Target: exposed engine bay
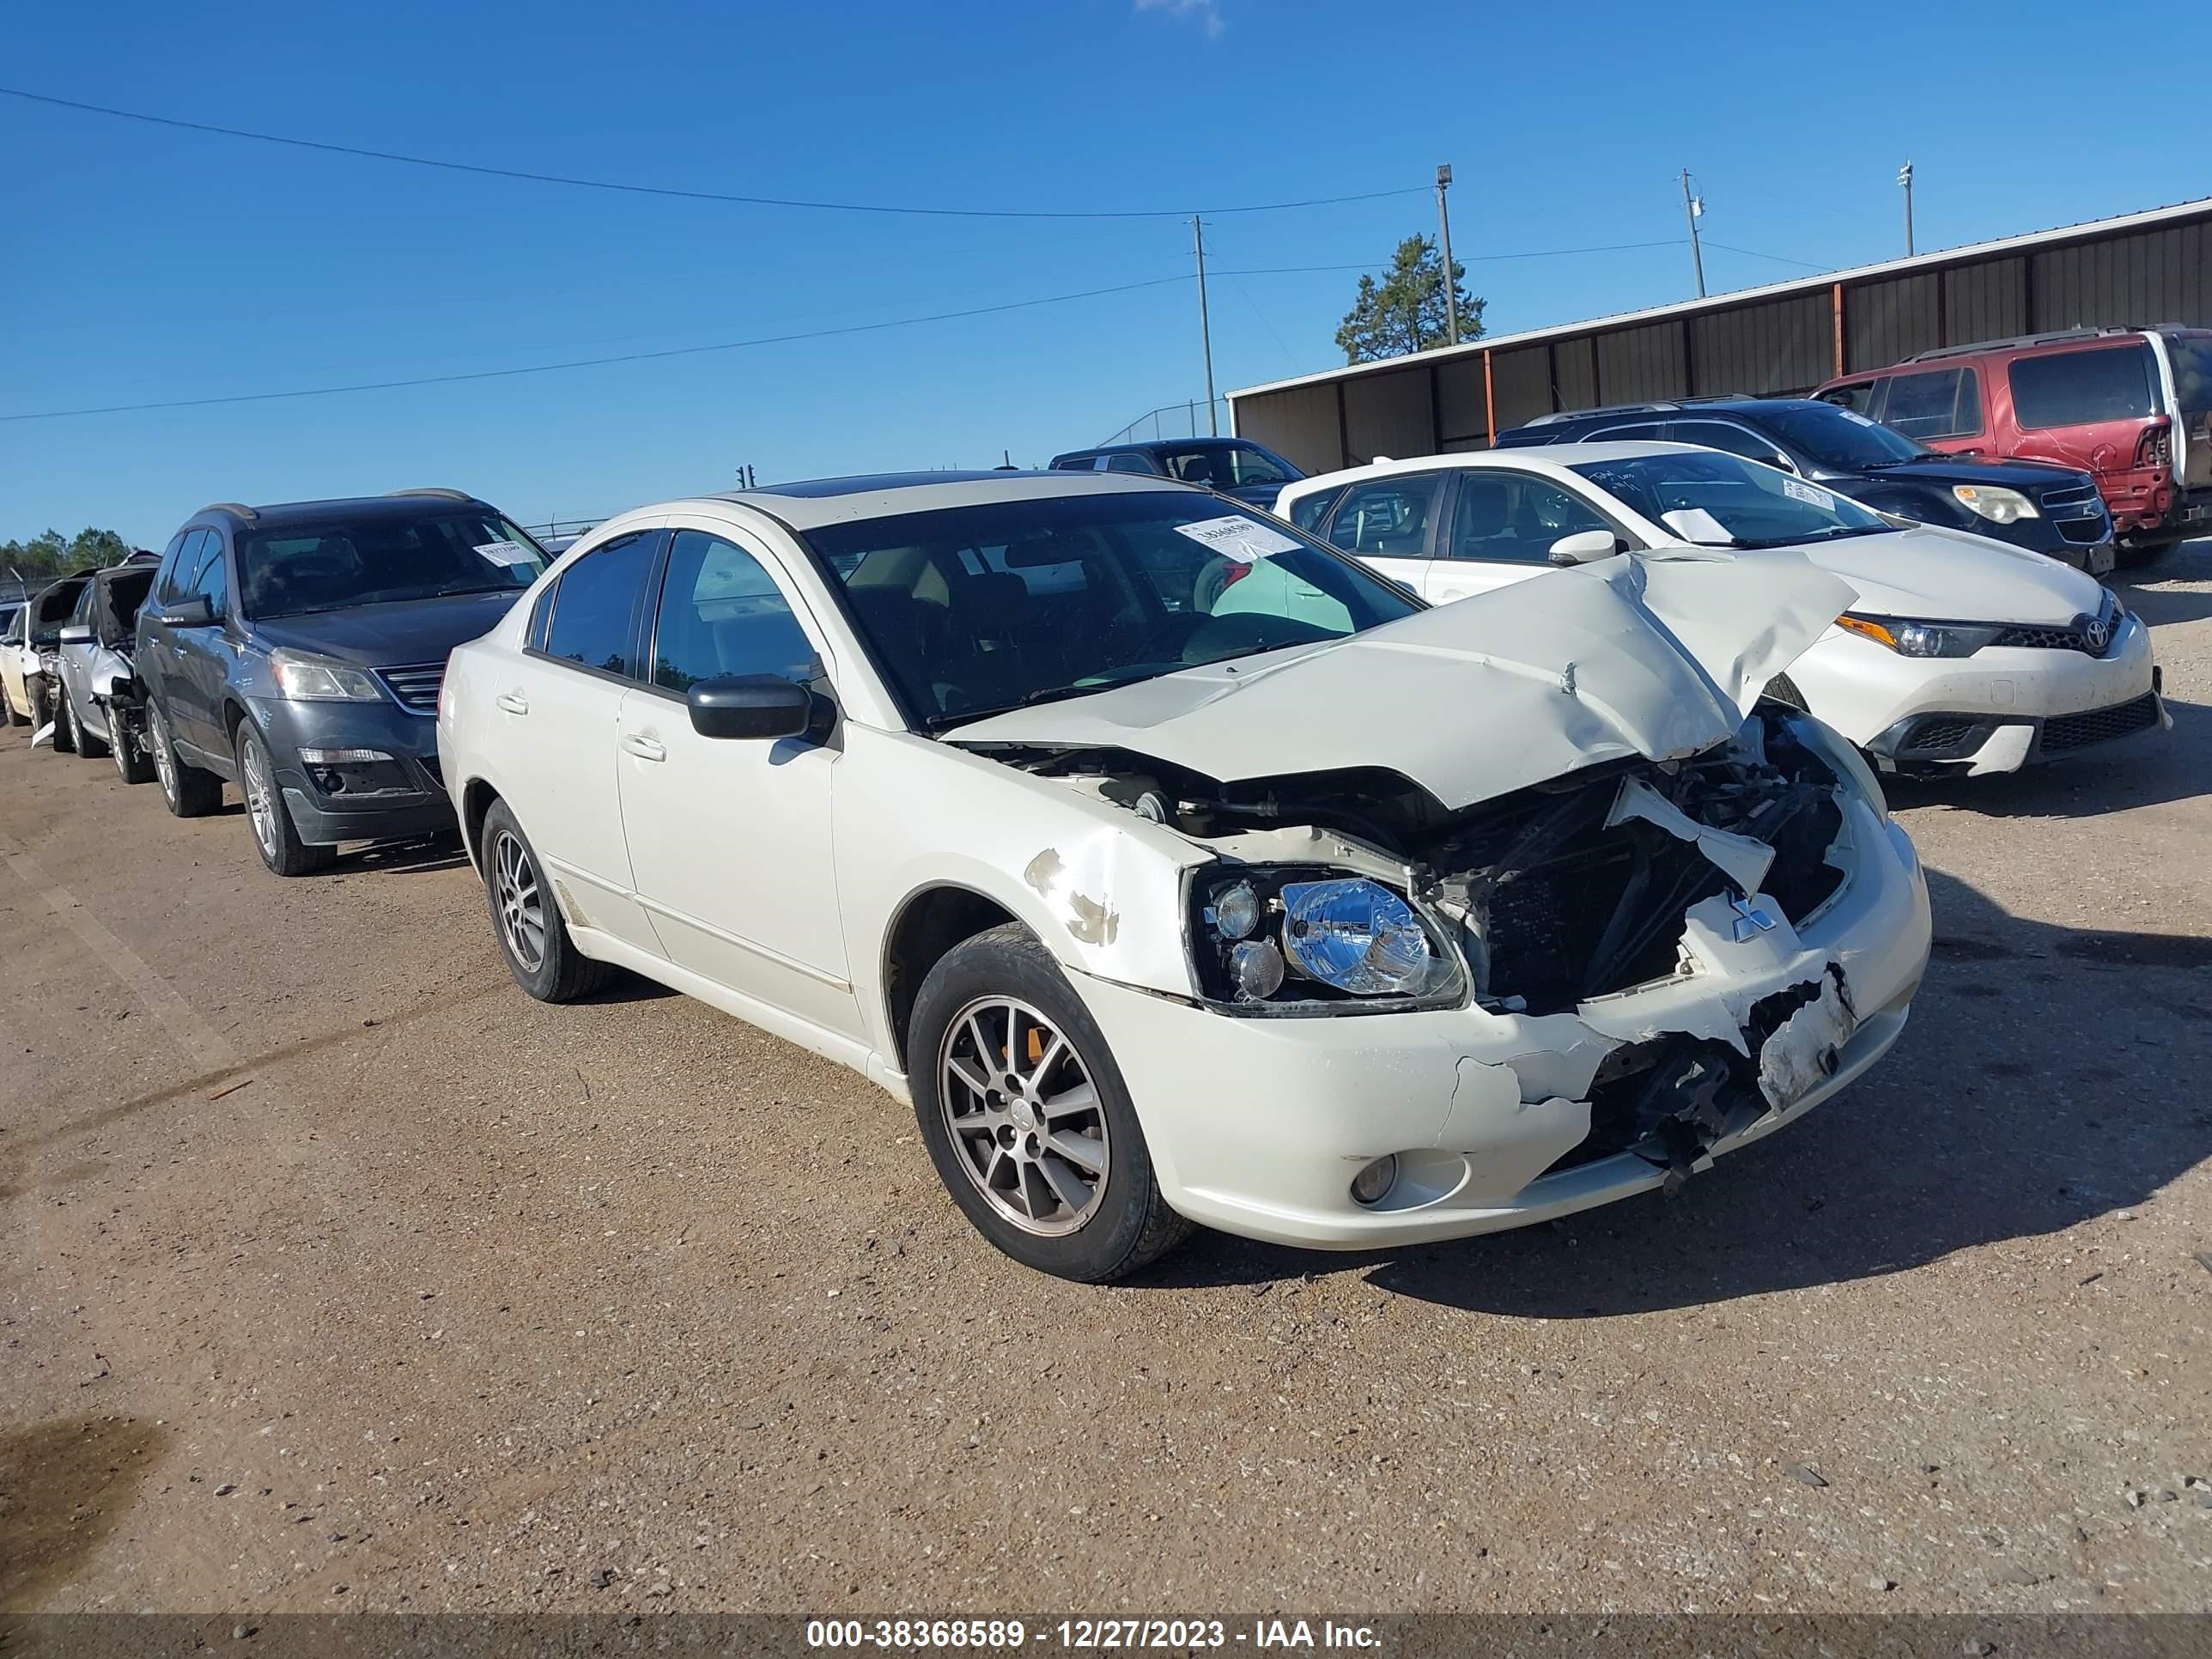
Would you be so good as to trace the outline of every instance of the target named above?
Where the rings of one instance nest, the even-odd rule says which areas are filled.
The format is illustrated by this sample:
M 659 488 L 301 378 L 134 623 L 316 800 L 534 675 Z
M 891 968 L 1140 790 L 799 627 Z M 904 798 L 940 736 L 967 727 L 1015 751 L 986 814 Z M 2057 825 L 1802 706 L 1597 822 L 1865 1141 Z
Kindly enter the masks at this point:
M 1473 1003 L 1495 1014 L 1547 1017 L 1691 970 L 1685 931 L 1717 901 L 1736 938 L 1808 920 L 1842 886 L 1845 783 L 1792 708 L 1761 702 L 1733 739 L 1680 761 L 1611 760 L 1453 811 L 1399 773 L 1373 768 L 1223 783 L 1124 749 L 975 744 L 981 753 L 1091 793 L 1206 844 L 1224 858 L 1197 878 L 1188 937 L 1201 994 L 1224 1012 L 1255 1017 L 1363 1013 Z M 1680 1175 L 1715 1144 L 1796 1098 L 1830 1073 L 1856 1019 L 1839 968 L 1757 1001 L 1723 1042 L 1710 1032 L 1660 1031 L 1612 1046 L 1589 1084 L 1590 1133 L 1553 1169 L 1632 1151 Z M 1429 970 L 1385 988 L 1300 970 L 1301 899 L 1351 871 L 1404 897 L 1434 950 Z M 1246 971 L 1253 939 L 1279 937 L 1290 962 L 1257 977 Z M 1768 1056 L 1769 1041 L 1787 1026 L 1794 1035 Z

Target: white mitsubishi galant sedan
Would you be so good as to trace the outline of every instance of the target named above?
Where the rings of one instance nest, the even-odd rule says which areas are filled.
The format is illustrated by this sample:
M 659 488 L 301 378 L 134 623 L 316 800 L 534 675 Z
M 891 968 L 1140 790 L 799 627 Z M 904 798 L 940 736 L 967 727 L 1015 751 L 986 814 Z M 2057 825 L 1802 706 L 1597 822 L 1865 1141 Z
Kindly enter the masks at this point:
M 945 1188 L 981 1233 L 1021 1262 L 1079 1280 L 1111 1279 L 1160 1256 L 1196 1223 L 1294 1245 L 1364 1249 L 1538 1222 L 1675 1182 L 1800 1115 L 1871 1066 L 1899 1036 L 1929 949 L 1928 896 L 1914 853 L 1859 756 L 1820 723 L 1759 693 L 1851 600 L 1847 586 L 1796 555 L 1687 549 L 1604 560 L 1464 605 L 1431 609 L 1348 557 L 1207 491 L 1152 478 L 1066 473 L 853 478 L 672 502 L 615 519 L 566 553 L 489 635 L 453 653 L 439 708 L 440 757 L 514 977 L 547 1001 L 581 995 L 619 964 L 860 1070 L 911 1105 Z
M 1969 532 L 1891 520 L 1778 469 L 1711 449 L 1665 442 L 1622 441 L 1532 447 L 1383 462 L 1297 482 L 1280 492 L 1277 510 L 1437 604 L 1492 590 L 1586 558 L 1696 545 L 1743 549 L 1794 546 L 1850 583 L 1857 598 L 1771 688 L 1857 744 L 1881 770 L 1910 775 L 1998 773 L 2167 726 L 2147 628 L 2094 579 L 2051 557 Z

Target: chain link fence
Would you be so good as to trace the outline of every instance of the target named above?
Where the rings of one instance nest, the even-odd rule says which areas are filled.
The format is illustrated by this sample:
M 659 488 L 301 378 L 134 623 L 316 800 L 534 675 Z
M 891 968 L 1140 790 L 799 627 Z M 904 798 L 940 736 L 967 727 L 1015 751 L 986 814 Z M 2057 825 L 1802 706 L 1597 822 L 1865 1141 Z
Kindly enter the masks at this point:
M 1199 399 L 1159 406 L 1143 414 L 1113 434 L 1097 441 L 1100 447 L 1124 443 L 1231 434 L 1231 428 L 1229 399 L 1222 398 L 1212 400 L 1210 421 L 1208 400 Z

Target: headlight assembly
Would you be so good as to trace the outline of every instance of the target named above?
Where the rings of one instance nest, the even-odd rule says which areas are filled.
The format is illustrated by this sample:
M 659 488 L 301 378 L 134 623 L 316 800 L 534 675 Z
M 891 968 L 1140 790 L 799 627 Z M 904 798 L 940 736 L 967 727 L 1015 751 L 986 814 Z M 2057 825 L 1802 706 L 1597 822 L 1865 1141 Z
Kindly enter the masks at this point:
M 270 661 L 272 674 L 283 696 L 291 701 L 383 702 L 385 696 L 375 679 L 365 671 L 341 661 L 281 648 L 271 653 Z
M 1917 658 L 1966 658 L 1996 642 L 2005 631 L 2002 625 L 1929 622 L 1893 617 L 1847 613 L 1836 618 L 1838 627 L 1882 645 L 1900 655 Z
M 1437 927 L 1404 895 L 1376 881 L 1322 867 L 1224 866 L 1200 873 L 1193 890 L 1192 958 L 1206 1000 L 1239 1013 L 1315 1014 L 1444 1006 L 1460 1000 L 1466 983 L 1462 963 Z
M 1963 484 L 1953 486 L 1952 494 L 1960 504 L 1981 519 L 2002 526 L 2040 516 L 2033 502 L 2021 492 L 2007 488 Z

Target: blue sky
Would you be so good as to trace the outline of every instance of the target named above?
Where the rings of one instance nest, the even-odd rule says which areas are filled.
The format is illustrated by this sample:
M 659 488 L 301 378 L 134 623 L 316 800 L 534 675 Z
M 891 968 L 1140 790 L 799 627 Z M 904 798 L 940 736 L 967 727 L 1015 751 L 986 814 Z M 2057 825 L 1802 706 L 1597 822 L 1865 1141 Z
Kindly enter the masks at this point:
M 1411 188 L 1401 198 L 1211 221 L 1208 263 L 1219 272 L 1381 262 L 1401 235 L 1433 230 L 1433 166 L 1454 163 L 1454 241 L 1496 333 L 1686 297 L 1692 290 L 1675 169 L 1688 165 L 1707 201 L 1707 279 L 1716 291 L 1901 252 L 1897 165 L 1911 158 L 1923 250 L 2212 194 L 2212 173 L 2179 138 L 2189 106 L 2093 41 L 2159 40 L 2160 63 L 2206 62 L 2212 9 L 2150 6 L 1861 4 L 1840 27 L 1829 9 L 1793 5 L 1328 6 L 1282 0 L 1030 0 L 1024 4 L 585 5 L 575 0 L 322 6 L 210 3 L 9 8 L 0 24 L 0 85 L 193 120 L 500 167 L 715 191 L 927 206 L 1168 210 Z M 1021 221 L 850 215 L 664 199 L 420 169 L 148 126 L 2 98 L 0 415 L 410 378 L 749 339 L 1185 276 L 1189 226 L 1175 219 Z M 646 500 L 729 486 L 744 462 L 763 480 L 893 467 L 1041 462 L 1162 404 L 1202 395 L 1194 289 L 1178 281 L 1078 302 L 847 337 L 477 382 L 205 408 L 0 422 L 0 539 L 96 523 L 154 546 L 203 502 L 364 493 L 430 482 L 471 488 L 526 520 L 601 515 Z M 1355 274 L 1218 276 L 1212 338 L 1222 389 L 1330 367 Z M 1481 257 L 1644 241 L 1668 246 L 1563 258 Z

